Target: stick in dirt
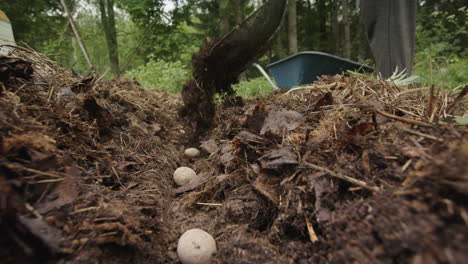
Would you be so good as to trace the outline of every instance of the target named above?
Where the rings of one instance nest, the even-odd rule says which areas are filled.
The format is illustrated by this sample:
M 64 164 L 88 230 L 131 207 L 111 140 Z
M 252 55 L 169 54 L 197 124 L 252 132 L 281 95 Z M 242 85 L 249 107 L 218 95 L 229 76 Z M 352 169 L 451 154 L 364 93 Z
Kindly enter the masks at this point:
M 303 161 L 302 164 L 310 168 L 318 170 L 326 173 L 332 176 L 343 180 L 361 187 L 375 192 L 379 192 L 380 188 L 373 186 L 371 186 L 365 182 L 339 173 L 336 173 L 326 168 L 322 167 Z

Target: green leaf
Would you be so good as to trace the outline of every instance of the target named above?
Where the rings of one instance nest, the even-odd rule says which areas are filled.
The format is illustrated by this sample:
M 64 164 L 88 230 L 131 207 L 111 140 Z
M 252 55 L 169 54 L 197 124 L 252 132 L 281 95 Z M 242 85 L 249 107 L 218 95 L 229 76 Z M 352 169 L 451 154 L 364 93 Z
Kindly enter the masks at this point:
M 465 126 L 468 125 L 468 118 L 455 118 L 455 122 L 459 125 Z

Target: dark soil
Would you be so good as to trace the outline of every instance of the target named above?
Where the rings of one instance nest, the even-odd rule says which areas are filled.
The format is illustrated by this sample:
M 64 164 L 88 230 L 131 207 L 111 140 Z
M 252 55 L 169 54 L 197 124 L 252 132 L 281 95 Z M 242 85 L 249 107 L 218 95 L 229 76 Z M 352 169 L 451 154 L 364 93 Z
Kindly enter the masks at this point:
M 467 263 L 468 221 L 468 139 L 466 126 L 459 126 L 452 122 L 452 116 L 467 116 L 466 101 L 460 100 L 453 106 L 456 96 L 440 91 L 431 97 L 426 90 L 411 92 L 382 82 L 343 76 L 328 76 L 307 89 L 290 94 L 276 93 L 264 98 L 244 100 L 243 104 L 219 104 L 208 110 L 214 121 L 197 144 L 187 145 L 191 131 L 177 115 L 182 103 L 179 97 L 162 92 L 143 90 L 136 81 L 121 79 L 109 81 L 74 76 L 35 52 L 18 49 L 15 60 L 0 57 L 0 216 L 0 258 L 3 263 L 179 263 L 176 252 L 178 237 L 189 228 L 202 228 L 213 235 L 219 248 L 214 263 Z M 172 180 L 172 173 L 178 166 L 190 166 L 201 176 L 199 181 L 184 189 L 177 188 Z M 202 155 L 194 159 L 183 158 L 183 150 L 188 147 L 200 147 Z

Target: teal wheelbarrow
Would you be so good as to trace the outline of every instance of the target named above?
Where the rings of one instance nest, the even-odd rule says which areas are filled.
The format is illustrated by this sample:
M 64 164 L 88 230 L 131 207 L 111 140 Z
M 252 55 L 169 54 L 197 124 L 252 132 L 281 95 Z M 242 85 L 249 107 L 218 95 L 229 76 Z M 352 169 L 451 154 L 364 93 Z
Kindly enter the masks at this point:
M 275 62 L 267 65 L 266 67 L 271 73 L 277 85 L 271 80 L 268 74 L 264 71 L 260 65 L 254 64 L 267 79 L 275 88 L 288 89 L 292 87 L 312 83 L 319 77 L 323 75 L 333 75 L 348 71 L 367 72 L 372 72 L 374 68 L 363 64 L 326 53 L 314 51 L 303 51 L 295 54 Z

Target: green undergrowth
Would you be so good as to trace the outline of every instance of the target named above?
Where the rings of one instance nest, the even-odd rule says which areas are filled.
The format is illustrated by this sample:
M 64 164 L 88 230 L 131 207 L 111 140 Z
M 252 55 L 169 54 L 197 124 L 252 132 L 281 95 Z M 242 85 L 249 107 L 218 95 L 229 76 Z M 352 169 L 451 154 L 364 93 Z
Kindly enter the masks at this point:
M 266 95 L 273 91 L 274 89 L 271 85 L 265 78 L 261 77 L 256 77 L 258 78 L 253 78 L 249 80 L 243 81 L 241 81 L 237 84 L 233 85 L 233 89 L 235 90 L 237 96 L 240 96 L 246 98 L 252 97 L 256 97 Z
M 174 93 L 180 92 L 184 84 L 190 77 L 190 69 L 185 65 L 179 61 L 171 62 L 166 61 L 152 57 L 147 63 L 129 71 L 126 74 L 127 77 L 137 79 L 145 89 L 159 89 Z M 267 80 L 262 77 L 259 77 L 241 81 L 238 84 L 232 85 L 236 95 L 244 98 L 261 96 L 270 93 L 273 89 Z
M 183 65 L 180 61 L 170 62 L 159 59 L 155 59 L 153 57 L 144 65 L 142 65 L 126 73 L 127 77 L 136 78 L 142 85 L 145 89 L 159 89 L 174 93 L 180 92 L 184 83 L 190 78 L 190 71 L 187 66 Z

